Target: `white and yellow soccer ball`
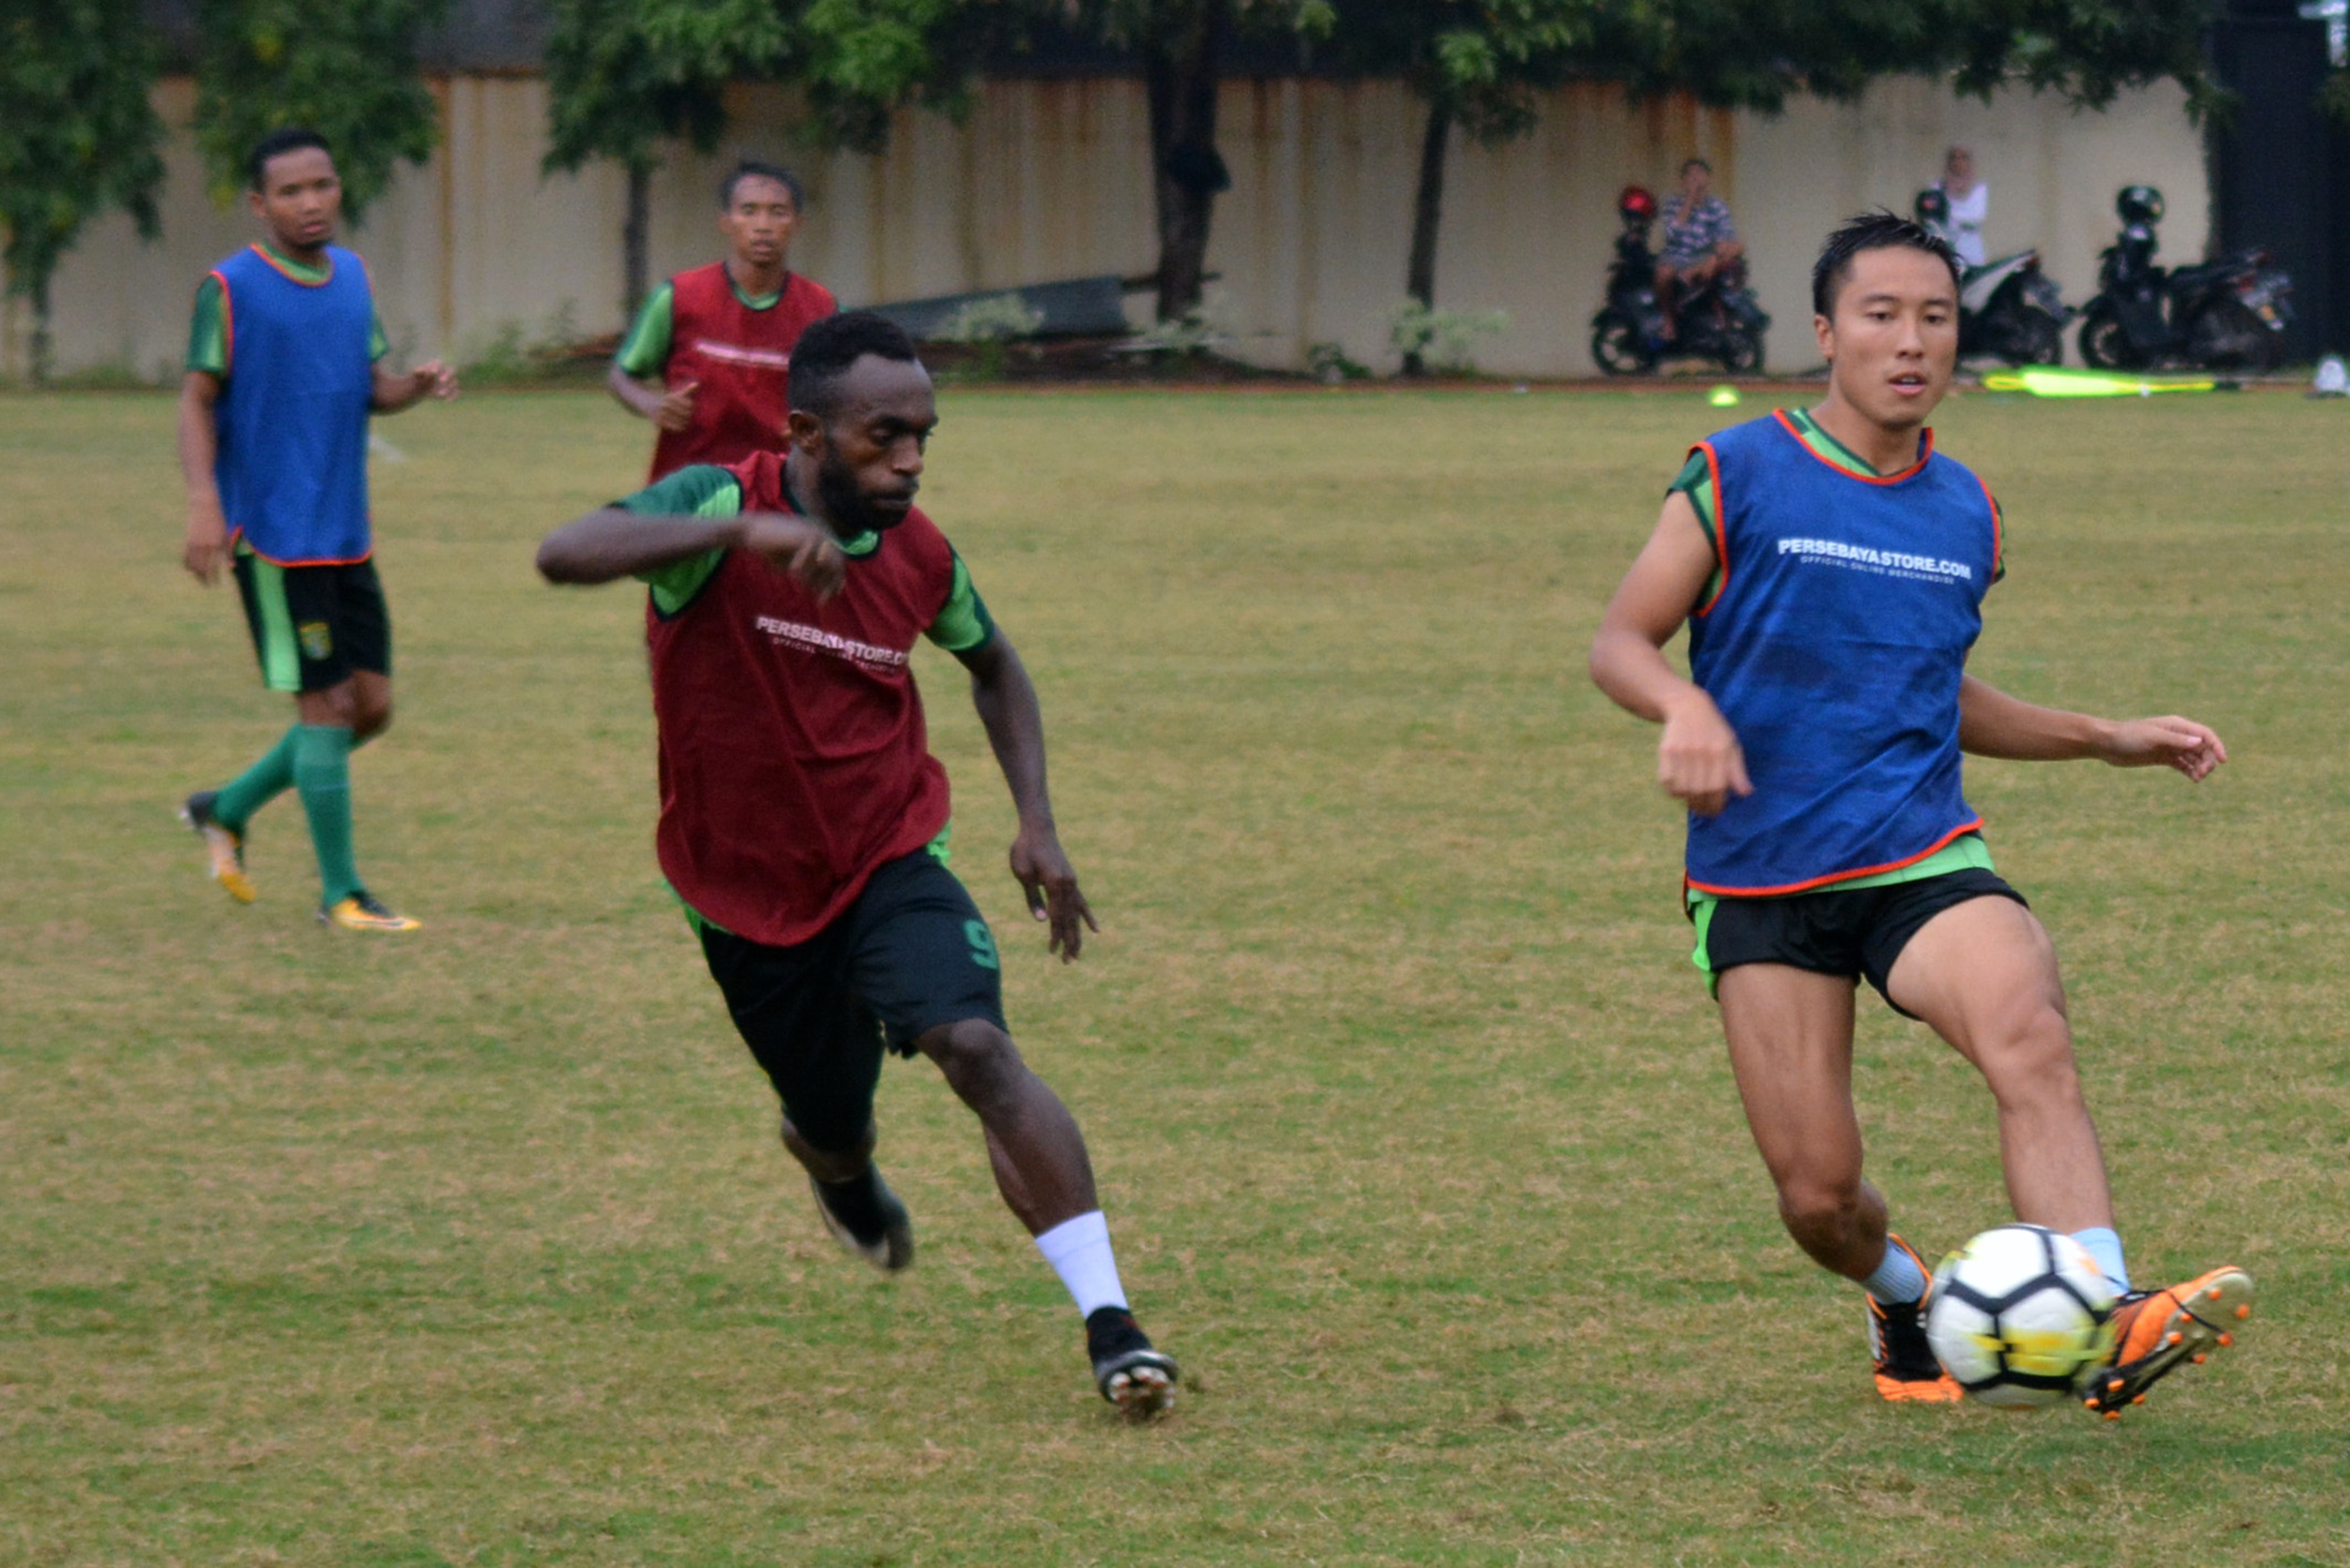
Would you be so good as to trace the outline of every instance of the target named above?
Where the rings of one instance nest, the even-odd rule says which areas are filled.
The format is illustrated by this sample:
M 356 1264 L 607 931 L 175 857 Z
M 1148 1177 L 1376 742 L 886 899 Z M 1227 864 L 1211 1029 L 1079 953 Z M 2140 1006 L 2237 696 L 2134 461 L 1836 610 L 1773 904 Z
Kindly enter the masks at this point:
M 2044 1228 L 2018 1223 L 1982 1231 L 1937 1267 L 1925 1325 L 1927 1338 L 1945 1370 L 1972 1397 L 1989 1404 L 2011 1407 L 2046 1406 L 2076 1399 L 2076 1386 L 2111 1356 L 2115 1292 L 2086 1249 L 2070 1236 Z

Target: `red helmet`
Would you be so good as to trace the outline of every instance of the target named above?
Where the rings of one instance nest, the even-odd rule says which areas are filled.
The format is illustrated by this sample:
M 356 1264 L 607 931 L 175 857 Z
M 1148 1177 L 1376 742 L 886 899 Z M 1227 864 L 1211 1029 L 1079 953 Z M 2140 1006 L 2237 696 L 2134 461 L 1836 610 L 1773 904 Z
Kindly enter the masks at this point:
M 1623 188 L 1619 197 L 1619 212 L 1623 218 L 1644 221 L 1653 220 L 1658 211 L 1656 197 L 1645 187 L 1634 183 Z

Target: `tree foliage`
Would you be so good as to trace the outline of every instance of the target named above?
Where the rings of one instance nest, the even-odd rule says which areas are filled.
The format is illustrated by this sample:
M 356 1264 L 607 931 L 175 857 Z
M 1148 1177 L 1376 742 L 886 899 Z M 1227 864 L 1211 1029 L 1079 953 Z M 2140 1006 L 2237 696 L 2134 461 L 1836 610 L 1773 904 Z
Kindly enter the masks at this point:
M 159 229 L 154 197 L 164 174 L 159 149 L 164 131 L 147 96 L 159 64 L 158 52 L 136 0 L 11 0 L 0 11 L 0 223 L 6 226 L 7 290 L 33 301 L 36 321 L 32 372 L 37 380 L 48 375 L 48 300 L 53 274 L 89 221 L 112 208 L 129 211 L 146 237 Z
M 549 171 L 574 171 L 592 159 L 610 159 L 636 171 L 655 166 L 663 140 L 681 139 L 706 152 L 715 148 L 726 125 L 723 93 L 728 82 L 774 75 L 791 54 L 790 31 L 774 0 L 556 0 L 545 54 L 550 144 L 543 165 Z
M 1345 62 L 1371 74 L 1399 76 L 1471 137 L 1489 146 L 1530 132 L 1538 119 L 1538 96 L 1587 65 L 1600 0 L 1338 0 L 1333 44 Z
M 1604 74 L 1642 96 L 1683 90 L 1713 105 L 1776 109 L 1799 92 L 1843 100 L 1858 95 L 1872 77 L 1897 73 L 1948 74 L 1958 91 L 1984 98 L 2007 84 L 2060 92 L 2087 107 L 2104 107 L 2120 90 L 2169 77 L 2185 85 L 2201 111 L 2213 98 L 2202 34 L 2219 9 L 2217 0 L 1633 0 L 1599 8 L 1595 51 Z
M 252 145 L 270 130 L 290 126 L 316 128 L 331 142 L 343 188 L 343 211 L 355 225 L 387 186 L 400 161 L 420 164 L 430 156 L 438 137 L 438 109 L 417 69 L 417 35 L 443 11 L 446 0 L 200 0 L 196 129 L 215 199 L 227 202 L 247 184 L 243 162 Z

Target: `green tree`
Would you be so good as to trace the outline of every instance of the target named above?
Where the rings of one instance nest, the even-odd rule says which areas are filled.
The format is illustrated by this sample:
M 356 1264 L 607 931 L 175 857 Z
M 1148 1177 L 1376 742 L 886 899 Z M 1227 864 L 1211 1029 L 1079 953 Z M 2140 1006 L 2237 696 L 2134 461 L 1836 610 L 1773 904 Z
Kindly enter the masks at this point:
M 2170 77 L 2186 86 L 2199 114 L 2215 97 L 2202 47 L 2203 31 L 2219 10 L 2218 0 L 1636 0 L 1635 4 L 1596 8 L 1593 51 L 1600 73 L 1641 95 L 1685 90 L 1709 104 L 1776 109 L 1795 93 L 1851 99 L 1874 76 L 1898 73 L 1948 74 L 1957 91 L 1987 99 L 2005 84 L 2059 92 L 2086 107 L 2104 107 L 2121 90 Z
M 723 94 L 729 81 L 776 76 L 792 54 L 792 28 L 775 0 L 556 0 L 546 51 L 550 148 L 541 166 L 549 172 L 576 170 L 593 159 L 610 159 L 625 167 L 630 184 L 623 230 L 623 315 L 632 318 L 650 287 L 648 230 L 650 180 L 665 142 L 681 139 L 704 153 L 715 149 L 727 123 Z
M 113 208 L 127 210 L 146 237 L 159 229 L 154 196 L 164 175 L 159 149 L 164 131 L 147 96 L 160 59 L 137 0 L 9 0 L 0 8 L 0 221 L 8 231 L 4 256 L 8 292 L 30 300 L 34 320 L 30 369 L 35 382 L 46 381 L 51 369 L 50 289 L 56 268 L 90 219 Z
M 389 184 L 398 162 L 424 163 L 438 140 L 438 109 L 417 69 L 418 33 L 443 11 L 446 0 L 199 0 L 195 129 L 216 201 L 228 202 L 248 183 L 243 163 L 253 144 L 271 130 L 292 126 L 315 128 L 331 142 L 343 188 L 343 210 L 354 226 Z
M 1342 59 L 1371 73 L 1401 75 L 1426 104 L 1415 196 L 1405 292 L 1425 310 L 1434 308 L 1435 266 L 1447 160 L 1456 126 L 1481 146 L 1497 146 L 1529 133 L 1538 122 L 1538 94 L 1588 65 L 1596 0 L 1339 0 L 1335 41 Z M 1422 356 L 1417 349 L 1404 354 L 1404 374 L 1423 373 Z
M 1202 301 L 1214 196 L 1230 186 L 1230 175 L 1217 145 L 1217 100 L 1230 45 L 1243 37 L 1316 39 L 1329 35 L 1337 17 L 1331 0 L 1073 0 L 1067 9 L 1052 8 L 1093 39 L 1140 58 L 1148 101 L 1155 212 L 1159 242 L 1156 315 L 1161 321 L 1178 320 L 1197 310 Z

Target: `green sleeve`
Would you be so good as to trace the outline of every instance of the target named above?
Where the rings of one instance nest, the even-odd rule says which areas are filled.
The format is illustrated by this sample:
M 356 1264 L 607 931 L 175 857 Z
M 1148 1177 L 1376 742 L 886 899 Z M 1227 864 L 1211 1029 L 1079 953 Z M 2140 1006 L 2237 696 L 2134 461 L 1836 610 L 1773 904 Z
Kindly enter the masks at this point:
M 1716 514 L 1715 488 L 1711 466 L 1703 451 L 1692 451 L 1683 468 L 1668 487 L 1668 494 L 1677 491 L 1687 496 L 1709 545 L 1719 561 L 1720 543 Z M 1718 566 L 1708 577 L 1700 596 L 1700 604 L 1703 604 L 1713 600 L 1721 579 Z
M 1668 487 L 1668 493 L 1681 492 L 1688 496 L 1709 543 L 1718 549 L 1718 539 L 1715 512 L 1714 489 L 1710 465 L 1702 452 L 1692 452 L 1684 465 Z
M 692 465 L 677 471 L 647 488 L 613 503 L 615 507 L 643 516 L 731 517 L 742 511 L 742 491 L 732 473 L 713 465 Z M 676 561 L 637 576 L 649 586 L 656 611 L 665 618 L 678 614 L 693 600 L 722 562 L 726 552 L 719 548 Z
M 388 353 L 390 345 L 379 315 L 371 315 L 370 337 L 368 353 L 370 364 L 378 362 Z
M 228 350 L 225 291 L 220 277 L 209 274 L 199 284 L 196 294 L 185 369 L 205 372 L 225 379 L 228 371 Z
M 673 303 L 673 287 L 666 281 L 645 301 L 616 355 L 616 364 L 628 375 L 640 378 L 654 376 L 664 368 L 671 347 Z
M 995 633 L 992 618 L 972 582 L 965 564 L 958 554 L 953 557 L 952 579 L 948 597 L 924 635 L 935 645 L 951 653 L 969 652 L 985 645 Z

